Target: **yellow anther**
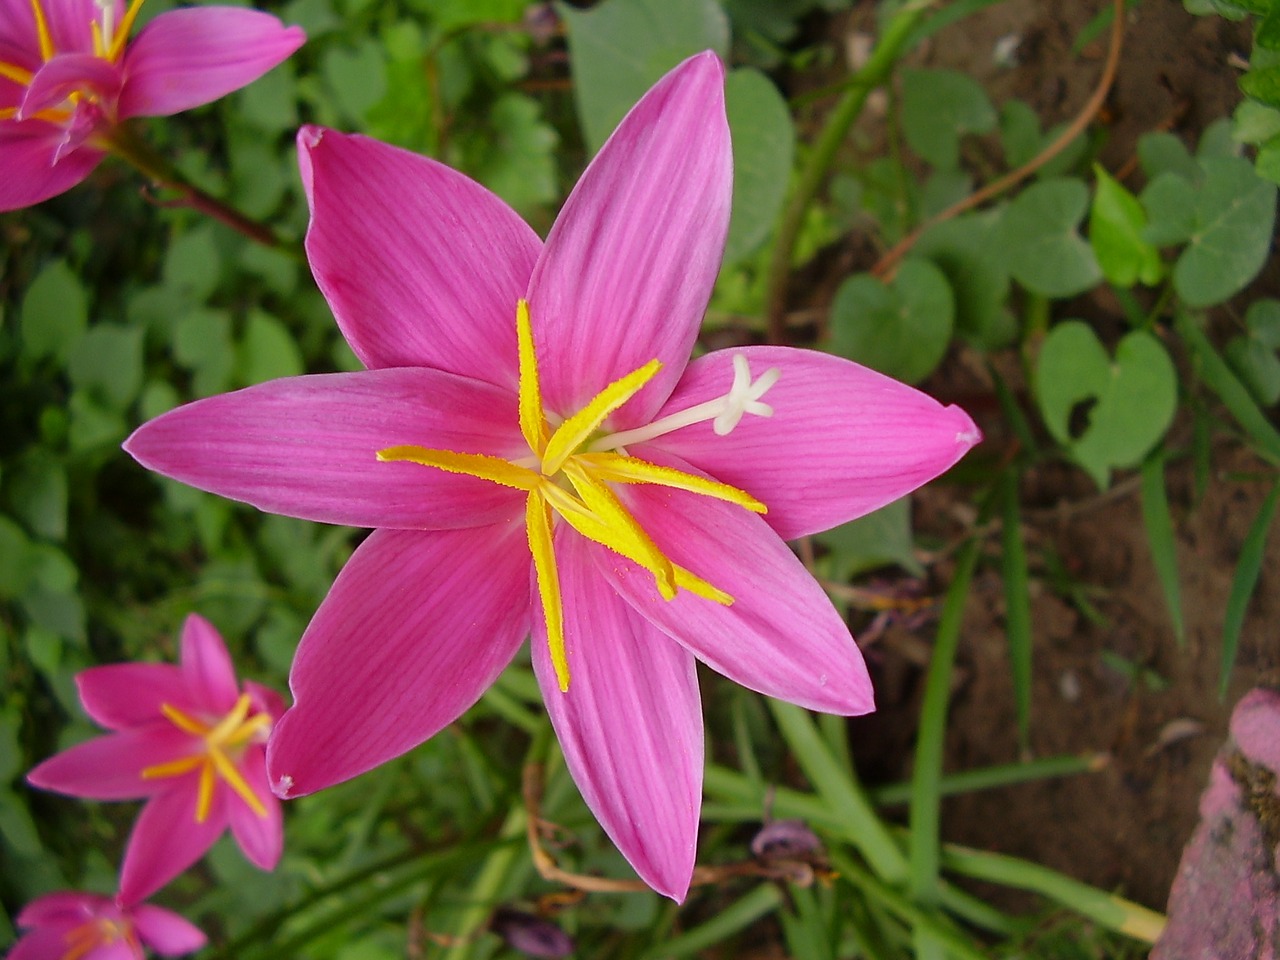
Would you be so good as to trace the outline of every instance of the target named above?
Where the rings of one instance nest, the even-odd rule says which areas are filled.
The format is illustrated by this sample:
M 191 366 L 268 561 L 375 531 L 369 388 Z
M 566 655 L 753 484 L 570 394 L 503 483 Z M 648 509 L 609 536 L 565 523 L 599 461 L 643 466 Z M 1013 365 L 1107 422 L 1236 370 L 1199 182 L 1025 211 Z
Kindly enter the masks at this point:
M 225 740 L 225 745 L 231 747 L 240 745 L 252 739 L 261 733 L 269 730 L 273 721 L 268 713 L 258 713 L 241 724 L 239 728 Z
M 195 817 L 197 823 L 202 824 L 207 821 L 211 808 L 216 777 L 213 764 L 206 759 L 200 767 L 197 802 Z
M 767 512 L 767 506 L 749 494 L 733 486 L 646 461 L 609 452 L 593 452 L 578 455 L 575 459 L 589 468 L 601 479 L 630 484 L 653 484 L 685 490 L 739 505 L 753 512 L 763 514 Z
M 246 803 L 257 816 L 264 818 L 269 814 L 265 806 L 243 777 L 240 771 L 222 751 L 214 749 L 210 751 L 210 757 L 217 772 L 223 779 Z
M 20 85 L 25 86 L 30 83 L 33 76 L 31 72 L 16 65 L 0 61 L 0 77 L 6 78 Z M 15 112 L 17 108 L 9 108 Z
M 208 725 L 191 717 L 177 708 L 167 703 L 162 703 L 160 710 L 176 726 L 183 731 L 195 736 L 204 737 L 208 731 Z
M 144 0 L 131 0 L 130 5 L 116 30 L 110 46 L 106 53 L 107 59 L 113 62 L 119 59 L 124 49 L 130 32 L 143 4 Z
M 251 697 L 246 693 L 240 695 L 233 707 L 222 719 L 205 734 L 205 740 L 211 746 L 223 744 L 240 726 L 247 716 L 251 705 Z
M 629 400 L 653 378 L 661 368 L 661 362 L 653 360 L 643 366 L 608 385 L 584 407 L 561 424 L 550 438 L 543 453 L 543 474 L 550 476 L 559 471 L 566 459 L 588 440 L 608 416 Z
M 144 779 L 154 779 L 167 778 L 181 775 L 195 769 L 206 761 L 203 756 L 193 755 L 169 762 L 148 766 L 141 771 L 140 776 Z
M 521 433 L 534 454 L 541 456 L 547 442 L 549 431 L 542 402 L 536 353 L 528 304 L 526 300 L 520 299 L 517 304 L 517 327 L 519 374 L 519 416 Z
M 557 567 L 555 560 L 551 516 L 547 502 L 536 493 L 531 493 L 527 500 L 526 511 L 527 537 L 533 559 L 547 633 L 550 656 L 561 693 L 568 690 L 570 680 L 563 624 L 563 606 Z
M 387 448 L 376 452 L 377 459 L 386 462 L 406 461 L 433 467 L 452 473 L 472 476 L 505 486 L 527 491 L 537 488 L 542 478 L 533 471 L 497 457 L 480 454 L 469 454 L 404 445 Z
M 55 49 L 45 14 L 39 0 L 30 0 L 34 16 L 42 60 L 46 62 L 54 57 Z

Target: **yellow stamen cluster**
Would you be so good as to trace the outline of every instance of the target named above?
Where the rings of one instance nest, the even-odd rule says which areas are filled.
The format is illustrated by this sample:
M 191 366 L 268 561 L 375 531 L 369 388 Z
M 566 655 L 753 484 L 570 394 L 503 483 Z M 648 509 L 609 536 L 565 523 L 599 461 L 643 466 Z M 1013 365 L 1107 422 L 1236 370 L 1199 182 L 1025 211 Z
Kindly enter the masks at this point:
M 270 715 L 260 712 L 250 716 L 251 701 L 248 694 L 242 694 L 228 713 L 214 724 L 206 723 L 167 703 L 161 704 L 161 710 L 175 727 L 203 741 L 198 752 L 180 759 L 144 768 L 140 775 L 146 780 L 179 776 L 199 770 L 198 796 L 195 817 L 197 823 L 204 823 L 209 816 L 216 782 L 220 776 L 259 817 L 267 817 L 268 811 L 241 774 L 231 755 L 268 730 L 271 724 Z
M 610 483 L 653 484 L 699 493 L 764 514 L 765 505 L 738 488 L 615 452 L 588 449 L 606 418 L 638 393 L 662 367 L 656 359 L 609 384 L 583 408 L 552 429 L 542 399 L 528 303 L 520 299 L 517 308 L 519 364 L 519 425 L 536 463 L 535 467 L 493 456 L 400 445 L 377 452 L 379 460 L 412 462 L 455 473 L 468 475 L 526 492 L 526 528 L 544 614 L 551 657 L 561 691 L 569 689 L 569 672 L 563 624 L 563 606 L 553 544 L 554 517 L 558 517 L 583 536 L 635 562 L 653 575 L 658 590 L 665 599 L 673 599 L 679 589 L 727 606 L 734 598 L 672 561 L 659 548 L 610 487 Z

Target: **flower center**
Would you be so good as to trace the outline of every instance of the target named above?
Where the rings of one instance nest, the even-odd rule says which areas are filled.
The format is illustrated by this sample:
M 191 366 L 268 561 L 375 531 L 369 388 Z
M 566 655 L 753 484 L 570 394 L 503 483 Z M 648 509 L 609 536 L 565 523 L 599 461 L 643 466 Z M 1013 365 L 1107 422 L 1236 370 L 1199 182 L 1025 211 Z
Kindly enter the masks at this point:
M 745 413 L 770 417 L 773 409 L 759 400 L 780 375 L 771 369 L 752 384 L 746 356 L 734 356 L 735 379 L 727 395 L 632 430 L 602 436 L 598 432 L 606 419 L 637 394 L 662 367 L 656 359 L 611 383 L 581 409 L 553 429 L 543 403 L 528 304 L 522 298 L 516 307 L 519 360 L 519 427 L 532 455 L 518 460 L 405 445 L 377 451 L 381 461 L 408 461 L 526 491 L 526 528 L 547 630 L 550 655 L 561 691 L 567 691 L 570 680 L 563 625 L 563 608 L 552 533 L 557 518 L 591 541 L 599 543 L 651 572 L 660 595 L 670 601 L 680 589 L 720 604 L 732 605 L 733 597 L 668 559 L 614 492 L 610 484 L 653 484 L 689 491 L 739 505 L 753 512 L 766 513 L 766 506 L 743 490 L 710 479 L 626 455 L 624 445 L 639 442 L 709 419 L 718 435 L 728 435 Z
M 268 815 L 267 809 L 245 780 L 235 762 L 243 753 L 243 748 L 251 742 L 263 742 L 271 729 L 271 716 L 263 711 L 250 715 L 251 704 L 249 694 L 242 694 L 228 713 L 216 722 L 208 723 L 190 715 L 167 703 L 161 704 L 161 711 L 175 727 L 201 740 L 196 752 L 180 759 L 146 767 L 140 772 L 143 780 L 174 777 L 199 770 L 198 796 L 195 817 L 197 824 L 207 821 L 212 803 L 215 784 L 219 776 L 260 818 Z
M 132 924 L 125 920 L 98 917 L 91 919 L 75 927 L 63 936 L 68 947 L 59 960 L 78 960 L 101 946 L 109 946 L 122 938 L 136 947 L 137 943 Z
M 114 65 L 119 61 L 130 33 L 144 0 L 132 0 L 123 18 L 115 24 L 115 0 L 94 0 L 99 15 L 90 21 L 89 27 L 92 35 L 93 55 Z M 21 105 L 0 108 L 0 120 L 13 119 L 39 119 L 62 124 L 70 119 L 82 98 L 95 103 L 98 99 L 97 93 L 87 79 L 84 86 L 69 93 L 62 105 L 46 106 L 26 114 Z M 42 64 L 48 63 L 59 53 L 53 39 L 48 19 L 40 0 L 29 0 L 36 31 L 40 57 Z M 0 76 L 25 87 L 31 84 L 36 73 L 19 65 L 0 60 Z

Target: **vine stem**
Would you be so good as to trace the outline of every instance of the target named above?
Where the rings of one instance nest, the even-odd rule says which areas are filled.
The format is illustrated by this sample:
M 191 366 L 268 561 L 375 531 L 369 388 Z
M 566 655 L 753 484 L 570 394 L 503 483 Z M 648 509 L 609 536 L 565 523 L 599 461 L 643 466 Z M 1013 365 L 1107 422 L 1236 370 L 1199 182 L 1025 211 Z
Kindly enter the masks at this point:
M 1114 0 L 1114 13 L 1107 58 L 1100 79 L 1091 96 L 1079 113 L 1057 138 L 1028 162 L 926 220 L 882 256 L 869 272 L 883 280 L 891 279 L 901 261 L 925 232 L 936 225 L 977 207 L 998 196 L 1025 179 L 1059 155 L 1092 121 L 1102 107 L 1117 75 L 1124 34 L 1124 0 Z
M 889 21 L 868 60 L 851 79 L 848 89 L 826 122 L 779 223 L 766 278 L 766 304 L 768 340 L 781 344 L 785 339 L 785 316 L 792 255 L 807 211 L 822 184 L 847 133 L 860 114 L 870 93 L 884 82 L 932 0 L 909 0 Z
M 117 125 L 99 137 L 99 142 L 103 147 L 132 166 L 155 185 L 174 191 L 179 195 L 177 200 L 161 203 L 162 206 L 186 206 L 213 218 L 259 244 L 287 253 L 301 262 L 304 258 L 298 245 L 281 237 L 270 227 L 252 219 L 191 183 L 185 177 L 169 160 L 162 156 L 126 125 Z

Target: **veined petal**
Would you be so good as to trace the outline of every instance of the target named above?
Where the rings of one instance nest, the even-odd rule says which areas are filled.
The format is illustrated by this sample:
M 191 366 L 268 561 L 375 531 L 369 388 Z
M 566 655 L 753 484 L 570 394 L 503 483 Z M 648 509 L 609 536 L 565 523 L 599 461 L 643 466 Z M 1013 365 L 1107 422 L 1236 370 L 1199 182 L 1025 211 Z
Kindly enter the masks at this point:
M 268 746 L 268 767 L 271 786 L 282 798 L 306 794 L 352 777 L 401 754 L 428 739 L 470 707 L 510 661 L 530 627 L 529 574 L 531 561 L 523 523 L 513 522 L 470 530 L 416 532 L 377 530 L 364 541 L 343 569 L 302 637 L 289 677 L 295 704 L 276 724 Z
M 592 553 L 598 569 L 641 615 L 674 638 L 711 668 L 749 689 L 811 709 L 844 715 L 860 715 L 874 709 L 872 686 L 863 659 L 842 619 L 818 584 L 763 518 L 734 505 L 678 490 L 632 485 L 619 493 L 666 555 L 735 598 L 730 606 L 717 604 L 683 591 L 672 601 L 661 600 L 647 572 L 614 554 Z M 690 467 L 671 458 L 671 465 L 688 471 Z
M 38 897 L 23 907 L 16 918 L 16 923 L 20 928 L 60 922 L 78 923 L 92 916 L 101 909 L 110 907 L 111 902 L 109 898 L 97 895 L 68 891 L 59 891 Z
M 119 99 L 119 115 L 122 119 L 138 116 L 165 116 L 211 102 L 254 81 L 291 55 L 306 39 L 299 27 L 286 27 L 277 18 L 261 11 L 224 6 L 207 6 L 173 10 L 154 17 L 127 46 L 123 62 L 126 80 Z
M 206 852 L 227 826 L 226 798 L 221 790 L 215 790 L 211 810 L 202 824 L 196 820 L 197 792 L 194 776 L 174 780 L 172 786 L 154 796 L 142 810 L 130 835 L 120 874 L 119 899 L 122 905 L 130 906 L 144 900 L 194 863 Z
M 27 774 L 28 782 L 38 787 L 73 796 L 99 800 L 125 800 L 149 796 L 166 787 L 162 781 L 142 779 L 141 772 L 145 767 L 171 762 L 192 752 L 192 739 L 175 728 L 154 724 L 143 729 L 113 733 L 78 744 L 42 762 Z
M 75 678 L 81 702 L 87 714 L 96 722 L 109 729 L 120 730 L 145 724 L 161 718 L 161 704 L 166 702 L 183 709 L 191 707 L 185 679 L 180 668 L 172 664 L 152 663 L 121 663 L 89 668 L 77 674 Z
M 232 661 L 222 638 L 211 624 L 200 615 L 190 614 L 183 623 L 181 639 L 181 667 L 192 694 L 202 711 L 214 715 L 224 714 L 233 707 L 239 695 L 239 690 Z
M 528 295 L 546 406 L 565 417 L 582 408 L 609 383 L 656 358 L 664 364 L 660 373 L 609 420 L 616 430 L 648 421 L 673 388 L 687 361 L 720 265 L 730 211 L 732 165 L 723 91 L 723 65 L 710 51 L 687 60 L 655 85 L 626 117 L 584 173 L 562 209 L 531 278 Z
M 732 357 L 740 352 L 748 358 L 753 377 L 776 367 L 782 376 L 761 399 L 775 410 L 770 418 L 747 413 L 727 436 L 717 436 L 708 420 L 629 448 L 635 456 L 650 460 L 649 450 L 672 452 L 714 478 L 750 493 L 769 507 L 765 520 L 784 540 L 822 531 L 877 509 L 947 471 L 982 437 L 969 415 L 956 406 L 945 407 L 922 392 L 850 361 L 811 351 L 777 347 L 748 347 L 720 350 L 693 361 L 658 417 L 666 416 L 725 394 L 733 381 Z
M 27 88 L 18 112 L 19 119 L 30 119 L 41 111 L 61 105 L 74 93 L 89 90 L 106 99 L 114 98 L 120 87 L 122 75 L 116 66 L 90 53 L 60 54 L 45 64 L 36 72 Z
M 163 956 L 178 956 L 198 950 L 206 944 L 207 938 L 203 932 L 178 914 L 151 904 L 139 904 L 129 912 L 140 938 L 150 949 Z
M 564 623 L 571 681 L 568 691 L 561 693 L 549 652 L 543 617 L 533 617 L 532 663 L 568 767 L 589 808 L 643 880 L 659 892 L 680 903 L 687 893 L 695 861 L 703 769 L 703 730 L 694 660 L 689 653 L 638 616 L 597 572 L 589 553 L 603 550 L 563 526 L 556 532 L 555 543 L 564 599 Z
M 379 450 L 403 444 L 506 456 L 520 448 L 515 395 L 487 384 L 432 370 L 408 368 L 285 378 L 191 403 L 146 423 L 125 442 L 125 449 L 146 467 L 209 492 L 249 503 L 263 510 L 316 521 L 365 527 L 444 528 L 478 526 L 520 514 L 523 495 L 474 477 L 452 474 L 411 463 L 383 463 L 376 458 Z
M 247 858 L 263 870 L 273 870 L 279 860 L 283 845 L 283 833 L 281 804 L 271 791 L 266 772 L 265 747 L 256 745 L 247 749 L 238 767 L 242 777 L 266 811 L 267 816 L 259 816 L 244 799 L 227 789 L 228 816 L 233 835 Z
M 103 158 L 102 151 L 86 146 L 81 146 L 55 160 L 65 132 L 57 126 L 41 120 L 31 120 L 23 122 L 9 121 L 0 123 L 0 168 L 6 172 L 0 179 L 0 213 L 33 205 L 64 192 L 84 180 Z
M 426 366 L 498 384 L 515 392 L 519 378 L 514 314 L 542 245 L 536 234 L 503 201 L 469 178 L 437 162 L 366 138 L 307 126 L 298 135 L 299 164 L 312 216 L 305 243 L 312 269 L 342 331 L 358 357 L 369 367 Z

